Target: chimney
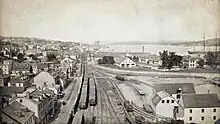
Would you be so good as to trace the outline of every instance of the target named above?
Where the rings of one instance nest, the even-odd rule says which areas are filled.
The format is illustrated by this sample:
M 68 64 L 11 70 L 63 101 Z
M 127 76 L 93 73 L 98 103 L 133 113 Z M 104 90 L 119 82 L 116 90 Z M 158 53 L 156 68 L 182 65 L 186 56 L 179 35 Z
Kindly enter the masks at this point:
M 26 96 L 29 100 L 30 98 L 30 92 L 28 90 L 26 93 Z

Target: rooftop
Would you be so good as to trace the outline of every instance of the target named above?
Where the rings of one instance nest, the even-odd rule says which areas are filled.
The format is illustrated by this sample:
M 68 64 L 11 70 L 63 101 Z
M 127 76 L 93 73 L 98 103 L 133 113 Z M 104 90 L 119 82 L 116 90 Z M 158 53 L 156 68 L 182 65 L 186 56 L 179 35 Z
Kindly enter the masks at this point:
M 203 59 L 204 58 L 198 57 L 190 57 L 189 60 L 192 61 Z
M 11 96 L 13 94 L 17 93 L 21 93 L 25 90 L 24 89 L 23 87 L 0 87 L 0 95 L 5 96 Z
M 193 83 L 166 83 L 162 84 L 155 84 L 155 86 L 156 92 L 165 91 L 170 94 L 176 94 L 178 89 L 180 88 L 182 89 L 182 93 L 185 94 L 191 93 L 195 93 L 195 91 Z
M 217 94 L 186 94 L 182 96 L 183 102 L 185 108 L 203 108 L 216 107 L 220 107 L 220 102 L 217 96 Z
M 156 106 L 163 98 L 168 97 L 171 95 L 169 94 L 168 93 L 164 91 L 161 91 L 157 93 L 152 99 L 153 104 Z
M 116 58 L 115 59 L 115 63 L 119 63 L 118 64 L 122 63 L 125 59 L 130 59 L 127 57 L 118 57 Z
M 33 112 L 24 106 L 19 103 L 20 102 L 15 101 L 13 102 L 3 109 L 2 110 L 3 113 L 13 120 L 19 123 L 23 123 L 22 124 L 27 122 L 34 114 L 34 112 Z

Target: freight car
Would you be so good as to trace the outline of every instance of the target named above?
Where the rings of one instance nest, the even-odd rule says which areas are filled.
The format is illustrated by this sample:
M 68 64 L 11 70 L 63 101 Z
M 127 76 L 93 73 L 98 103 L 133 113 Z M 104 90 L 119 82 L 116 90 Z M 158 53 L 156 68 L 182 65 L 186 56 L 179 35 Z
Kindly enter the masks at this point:
M 150 105 L 144 104 L 143 107 L 144 110 L 149 113 L 153 113 L 154 112 L 152 107 Z
M 141 116 L 135 116 L 135 123 L 138 124 L 144 124 L 145 118 Z
M 125 101 L 124 104 L 124 106 L 128 112 L 133 112 L 133 108 L 130 102 L 131 101 Z
M 97 102 L 97 93 L 96 86 L 94 78 L 89 78 L 89 89 L 90 87 L 89 92 L 89 102 L 91 106 L 96 106 Z
M 125 81 L 125 78 L 122 76 L 116 75 L 115 77 L 116 79 L 121 81 Z
M 89 89 L 88 84 L 88 78 L 85 77 L 83 83 L 82 88 L 81 95 L 79 103 L 79 108 L 82 109 L 86 109 L 88 106 L 88 93 Z

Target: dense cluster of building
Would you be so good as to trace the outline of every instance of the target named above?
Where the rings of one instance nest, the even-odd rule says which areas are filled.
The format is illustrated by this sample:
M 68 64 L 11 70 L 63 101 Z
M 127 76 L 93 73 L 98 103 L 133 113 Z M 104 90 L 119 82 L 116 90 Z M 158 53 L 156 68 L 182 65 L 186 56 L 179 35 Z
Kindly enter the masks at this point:
M 35 43 L 34 40 L 31 42 L 21 42 L 24 44 L 22 46 L 18 46 L 6 45 L 2 47 L 0 52 L 2 53 L 0 60 L 0 105 L 1 109 L 0 114 L 0 123 L 5 124 L 7 123 L 12 124 L 34 124 L 47 123 L 53 120 L 55 116 L 60 112 L 61 103 L 59 99 L 63 97 L 65 89 L 74 78 L 77 60 L 78 55 L 77 48 L 72 45 L 59 44 L 60 42 L 49 42 L 45 43 L 43 42 L 39 42 Z M 23 53 L 25 59 L 21 62 L 16 61 L 18 58 L 12 56 L 11 52 L 16 49 L 17 53 L 14 54 Z M 55 54 L 56 61 L 49 61 L 47 57 L 47 53 L 51 53 Z M 37 59 L 33 59 L 30 55 L 34 55 Z

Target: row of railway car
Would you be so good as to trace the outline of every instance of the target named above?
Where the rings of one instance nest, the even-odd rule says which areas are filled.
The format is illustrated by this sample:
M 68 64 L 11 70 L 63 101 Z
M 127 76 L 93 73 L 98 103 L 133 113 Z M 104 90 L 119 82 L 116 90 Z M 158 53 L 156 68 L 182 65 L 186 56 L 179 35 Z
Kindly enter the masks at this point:
M 82 91 L 80 95 L 81 95 L 79 103 L 79 108 L 82 109 L 86 109 L 88 107 L 88 103 L 91 106 L 95 106 L 97 103 L 97 91 L 95 81 L 93 76 L 92 69 L 86 65 L 85 64 L 84 78 L 83 83 L 81 89 L 82 87 Z

